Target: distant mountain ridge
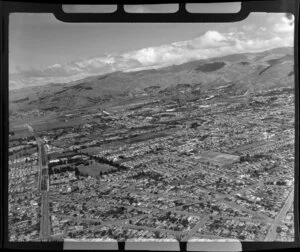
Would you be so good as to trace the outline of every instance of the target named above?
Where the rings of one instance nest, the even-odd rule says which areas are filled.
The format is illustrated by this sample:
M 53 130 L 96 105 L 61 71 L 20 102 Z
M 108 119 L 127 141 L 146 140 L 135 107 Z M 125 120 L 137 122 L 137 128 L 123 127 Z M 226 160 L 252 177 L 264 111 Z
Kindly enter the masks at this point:
M 12 105 L 12 109 L 17 108 L 21 103 L 23 106 L 32 107 L 41 106 L 41 103 L 51 106 L 65 107 L 70 106 L 79 107 L 92 105 L 98 101 L 112 98 L 117 95 L 132 95 L 145 92 L 150 87 L 155 87 L 156 92 L 181 84 L 198 85 L 201 90 L 206 90 L 231 83 L 235 83 L 234 88 L 236 93 L 251 92 L 270 89 L 278 87 L 292 87 L 294 80 L 293 70 L 294 64 L 293 47 L 283 47 L 257 53 L 249 53 L 237 54 L 203 60 L 192 61 L 178 65 L 174 65 L 157 69 L 151 69 L 132 72 L 122 72 L 120 71 L 102 75 L 89 77 L 81 80 L 63 84 L 50 84 L 43 86 L 25 88 L 10 91 L 10 100 Z

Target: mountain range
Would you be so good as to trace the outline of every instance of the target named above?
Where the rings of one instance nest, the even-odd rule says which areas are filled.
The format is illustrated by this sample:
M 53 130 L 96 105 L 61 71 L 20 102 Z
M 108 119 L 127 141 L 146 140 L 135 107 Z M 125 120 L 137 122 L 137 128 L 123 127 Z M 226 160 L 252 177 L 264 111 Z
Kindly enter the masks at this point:
M 153 92 L 162 92 L 165 90 L 178 87 L 178 84 L 187 84 L 202 91 L 220 87 L 229 84 L 234 94 L 241 94 L 247 92 L 254 92 L 281 87 L 293 87 L 294 83 L 294 59 L 292 47 L 283 47 L 257 53 L 246 53 L 229 55 L 221 57 L 202 60 L 191 61 L 183 64 L 170 66 L 158 69 L 153 69 L 131 72 L 123 72 L 119 71 L 107 74 L 89 77 L 84 79 L 67 83 L 53 83 L 46 85 L 10 90 L 9 94 L 10 100 L 10 110 L 14 110 L 40 108 L 45 108 L 50 107 L 56 109 L 66 108 L 71 107 L 75 108 L 92 106 L 99 103 L 113 99 L 119 96 L 131 96 Z

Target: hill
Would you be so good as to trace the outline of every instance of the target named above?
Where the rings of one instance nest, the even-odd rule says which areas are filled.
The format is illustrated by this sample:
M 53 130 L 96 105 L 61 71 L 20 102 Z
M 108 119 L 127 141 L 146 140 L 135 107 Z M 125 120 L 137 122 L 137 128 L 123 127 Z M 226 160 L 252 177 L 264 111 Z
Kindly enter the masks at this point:
M 282 87 L 293 87 L 294 79 L 293 65 L 294 67 L 293 48 L 289 47 L 279 48 L 257 53 L 249 53 L 229 55 L 222 57 L 193 61 L 178 65 L 174 65 L 158 69 L 152 69 L 133 72 L 115 72 L 103 75 L 89 77 L 82 80 L 76 81 L 70 83 L 56 84 L 19 89 L 10 91 L 10 111 L 25 110 L 36 108 L 55 110 L 59 109 L 88 107 L 107 102 L 119 97 L 129 97 L 151 93 L 161 93 L 170 89 L 178 88 L 178 84 L 189 85 L 195 89 L 203 91 L 230 84 L 231 93 L 235 95 L 254 92 Z

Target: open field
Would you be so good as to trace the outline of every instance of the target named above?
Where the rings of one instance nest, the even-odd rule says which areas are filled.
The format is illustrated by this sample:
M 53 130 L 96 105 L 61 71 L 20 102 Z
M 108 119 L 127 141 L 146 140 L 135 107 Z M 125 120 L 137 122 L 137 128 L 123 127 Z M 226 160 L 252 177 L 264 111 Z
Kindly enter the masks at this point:
M 95 163 L 93 164 L 85 166 L 83 165 L 78 166 L 79 171 L 83 174 L 86 174 L 92 176 L 99 176 L 101 171 L 102 174 L 106 173 L 109 173 L 118 169 L 114 167 L 106 164 L 99 163 Z

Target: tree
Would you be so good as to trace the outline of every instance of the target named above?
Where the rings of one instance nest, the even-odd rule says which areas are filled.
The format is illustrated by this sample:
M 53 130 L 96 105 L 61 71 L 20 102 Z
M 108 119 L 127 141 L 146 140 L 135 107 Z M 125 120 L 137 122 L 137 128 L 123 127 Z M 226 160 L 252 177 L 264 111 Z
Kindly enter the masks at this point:
M 157 229 L 155 232 L 154 230 L 154 234 L 155 238 L 158 238 L 156 239 L 160 238 L 160 233 Z
M 189 223 L 187 219 L 183 219 L 182 222 L 182 224 L 185 228 Z
M 75 175 L 77 178 L 80 174 L 79 170 L 76 166 L 75 168 Z
M 245 238 L 245 236 L 241 234 L 238 236 L 239 239 L 244 240 Z

